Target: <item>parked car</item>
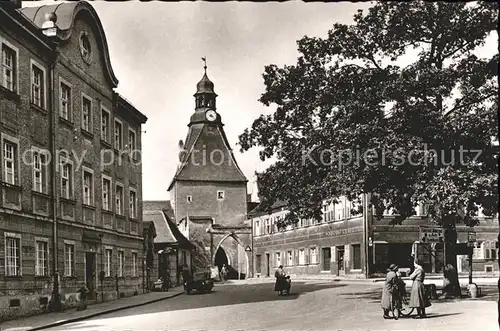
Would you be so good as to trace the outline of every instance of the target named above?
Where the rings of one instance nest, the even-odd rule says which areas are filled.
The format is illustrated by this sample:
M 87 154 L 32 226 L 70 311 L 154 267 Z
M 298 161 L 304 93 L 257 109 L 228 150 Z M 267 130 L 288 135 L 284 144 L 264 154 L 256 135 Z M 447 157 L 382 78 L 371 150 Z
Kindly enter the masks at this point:
M 191 279 L 184 282 L 184 289 L 187 294 L 191 294 L 192 291 L 195 290 L 200 293 L 211 292 L 214 286 L 214 280 L 210 276 L 210 271 L 198 271 L 193 273 L 193 277 Z

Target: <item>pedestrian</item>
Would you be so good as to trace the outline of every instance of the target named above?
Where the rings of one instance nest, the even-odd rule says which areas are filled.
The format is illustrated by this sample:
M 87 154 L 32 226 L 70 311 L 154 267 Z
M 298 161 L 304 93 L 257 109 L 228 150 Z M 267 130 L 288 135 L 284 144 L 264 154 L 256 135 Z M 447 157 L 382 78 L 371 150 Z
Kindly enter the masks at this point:
M 78 311 L 85 310 L 87 307 L 88 301 L 88 296 L 89 290 L 86 285 L 87 284 L 83 284 L 83 285 L 78 291 L 79 294 L 80 292 L 80 298 L 79 305 L 77 309 Z
M 431 304 L 426 295 L 425 290 L 424 284 L 425 276 L 425 272 L 422 266 L 422 262 L 415 258 L 414 263 L 415 271 L 409 276 L 410 280 L 413 280 L 410 299 L 409 303 L 409 307 L 417 309 L 417 318 L 425 318 L 426 316 L 425 308 L 431 306 Z
M 290 286 L 289 279 L 288 280 L 287 277 L 286 271 L 284 270 L 283 265 L 280 265 L 276 271 L 275 272 L 275 276 L 276 280 L 274 290 L 278 292 L 280 296 L 284 290 L 285 291 L 289 292 L 289 284 Z
M 220 276 L 221 282 L 223 282 L 224 283 L 227 278 L 227 274 L 228 272 L 227 268 L 225 264 L 223 264 L 223 266 L 221 268 L 220 272 Z
M 391 264 L 388 268 L 381 299 L 381 304 L 383 311 L 383 319 L 390 319 L 389 312 L 392 309 L 394 303 L 393 296 L 399 290 L 398 285 L 398 278 L 397 274 L 398 270 L 398 266 L 395 264 Z

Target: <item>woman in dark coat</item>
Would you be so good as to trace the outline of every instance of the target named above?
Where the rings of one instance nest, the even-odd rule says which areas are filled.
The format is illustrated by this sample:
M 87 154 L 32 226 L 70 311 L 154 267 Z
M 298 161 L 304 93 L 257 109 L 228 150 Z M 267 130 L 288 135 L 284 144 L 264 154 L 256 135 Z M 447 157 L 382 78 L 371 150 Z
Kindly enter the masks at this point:
M 382 294 L 381 305 L 384 313 L 383 316 L 386 319 L 390 318 L 388 313 L 392 309 L 393 303 L 393 295 L 398 289 L 398 278 L 397 274 L 398 266 L 394 264 L 391 264 L 388 271 L 385 282 Z
M 414 262 L 415 269 L 413 273 L 408 277 L 413 281 L 410 298 L 409 307 L 417 309 L 418 317 L 416 318 L 426 318 L 425 308 L 431 306 L 430 302 L 426 299 L 424 283 L 425 277 L 425 271 L 423 270 L 422 263 L 416 258 Z

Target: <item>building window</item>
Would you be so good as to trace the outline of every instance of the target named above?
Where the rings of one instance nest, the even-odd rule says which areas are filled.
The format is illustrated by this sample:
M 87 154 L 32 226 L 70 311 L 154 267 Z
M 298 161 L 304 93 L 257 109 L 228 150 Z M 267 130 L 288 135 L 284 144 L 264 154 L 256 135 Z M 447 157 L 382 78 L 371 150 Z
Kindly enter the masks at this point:
M 124 251 L 118 251 L 118 277 L 123 277 L 124 275 Z
M 82 97 L 82 129 L 88 132 L 92 132 L 92 102 L 90 98 L 83 96 Z
M 104 210 L 111 210 L 111 179 L 109 178 L 105 178 L 103 175 L 102 182 L 102 197 L 103 201 L 102 201 Z
M 281 254 L 280 252 L 276 252 L 275 255 L 275 266 L 277 267 L 281 265 Z
M 20 242 L 21 244 L 20 236 L 16 235 L 11 236 L 6 236 L 5 241 L 5 256 L 6 276 L 21 276 L 21 249 Z
M 288 266 L 292 266 L 293 264 L 293 252 L 291 251 L 287 251 L 287 264 Z
M 33 190 L 37 192 L 44 193 L 48 193 L 47 172 L 47 159 L 46 154 L 40 151 L 33 151 Z
M 31 102 L 39 107 L 44 108 L 45 106 L 45 82 L 44 78 L 45 76 L 44 69 L 38 65 L 32 62 L 31 69 Z
M 305 250 L 303 249 L 299 249 L 299 265 L 305 265 Z
M 257 220 L 255 222 L 255 236 L 259 236 L 260 234 L 260 222 L 261 221 Z
M 65 249 L 64 270 L 64 276 L 67 277 L 71 277 L 75 276 L 74 272 L 75 258 L 74 260 L 75 254 L 75 248 L 74 244 L 72 244 L 66 243 L 64 247 Z
M 90 56 L 91 52 L 91 44 L 88 36 L 87 33 L 83 32 L 80 37 L 80 50 L 83 58 L 87 61 Z
M 217 191 L 217 200 L 224 200 L 224 191 Z
M 484 259 L 484 251 L 482 245 L 483 244 L 479 242 L 475 242 L 473 248 L 473 260 Z
M 122 125 L 120 121 L 115 120 L 114 129 L 114 148 L 118 150 L 121 150 L 122 148 Z
M 133 252 L 132 255 L 132 277 L 137 277 L 138 275 L 138 270 L 137 272 L 138 266 L 138 257 L 137 253 Z
M 36 268 L 35 272 L 36 276 L 48 276 L 48 243 L 45 241 L 36 241 Z
M 71 100 L 71 89 L 68 84 L 64 83 L 65 82 L 60 82 L 60 117 L 61 117 L 66 120 L 71 121 L 72 116 L 71 111 L 72 113 Z
M 93 203 L 93 173 L 87 170 L 83 170 L 83 203 L 86 205 L 92 205 Z
M 105 252 L 105 276 L 107 277 L 111 277 L 111 269 L 112 253 L 112 249 L 106 249 Z
M 17 92 L 17 51 L 3 43 L 2 46 L 2 86 L 7 89 L 13 92 Z
M 72 199 L 73 197 L 73 179 L 72 164 L 65 160 L 61 162 L 60 168 L 61 174 L 61 196 L 66 199 Z
M 137 218 L 137 201 L 136 192 L 132 190 L 130 190 L 129 195 L 129 217 L 132 218 Z
M 351 246 L 352 248 L 353 267 L 354 270 L 361 270 L 361 246 L 360 244 L 356 244 Z
M 106 142 L 109 142 L 109 135 L 110 117 L 110 113 L 106 110 L 104 108 L 102 109 L 101 110 L 101 139 Z
M 10 140 L 4 139 L 3 142 L 3 167 L 4 165 L 3 178 L 4 182 L 10 184 L 15 185 L 17 181 L 18 175 L 17 166 L 18 168 L 18 144 Z
M 312 247 L 311 249 L 310 247 L 310 263 L 313 264 L 317 264 L 318 262 L 318 251 L 316 247 Z
M 266 219 L 265 222 L 265 234 L 270 234 L 271 232 L 271 228 L 270 219 Z
M 484 258 L 487 260 L 495 260 L 497 259 L 497 255 L 496 242 L 485 242 L 484 244 L 483 242 L 484 248 Z
M 193 196 L 189 195 L 186 197 L 186 201 L 189 203 L 193 202 L 192 201 L 192 197 Z
M 122 186 L 118 184 L 116 186 L 116 212 L 118 215 L 122 215 L 124 214 L 123 209 L 123 186 Z
M 130 152 L 134 152 L 136 149 L 136 133 L 132 130 L 129 129 L 128 142 L 128 147 Z

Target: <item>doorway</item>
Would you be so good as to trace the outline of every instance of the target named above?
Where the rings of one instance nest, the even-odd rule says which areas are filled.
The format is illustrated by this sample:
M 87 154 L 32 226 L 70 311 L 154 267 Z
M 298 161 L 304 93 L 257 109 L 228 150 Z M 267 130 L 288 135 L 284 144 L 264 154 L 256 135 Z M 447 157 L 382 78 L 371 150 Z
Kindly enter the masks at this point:
M 322 253 L 323 261 L 322 266 L 323 266 L 322 270 L 325 271 L 330 271 L 331 269 L 330 263 L 331 259 L 331 251 L 330 247 L 325 247 L 327 248 L 322 248 Z
M 270 277 L 270 254 L 268 253 L 266 253 L 266 277 Z
M 96 282 L 96 253 L 90 252 L 86 252 L 85 255 L 85 267 L 86 285 L 89 291 L 88 296 L 89 300 L 95 300 Z
M 345 274 L 344 261 L 345 251 L 345 247 L 343 246 L 338 246 L 337 249 L 337 257 L 338 269 L 337 275 L 340 276 L 344 276 Z

